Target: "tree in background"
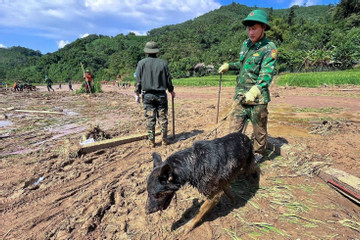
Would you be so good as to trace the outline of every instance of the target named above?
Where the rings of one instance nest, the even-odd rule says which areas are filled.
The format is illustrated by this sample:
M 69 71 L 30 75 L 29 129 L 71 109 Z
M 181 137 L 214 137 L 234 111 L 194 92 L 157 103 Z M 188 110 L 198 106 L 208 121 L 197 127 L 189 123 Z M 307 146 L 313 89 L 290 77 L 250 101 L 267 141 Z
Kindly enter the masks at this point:
M 215 70 L 225 61 L 237 61 L 241 44 L 247 37 L 245 29 L 241 22 L 253 8 L 233 2 L 233 3 L 180 24 L 166 26 L 150 30 L 146 36 L 136 36 L 133 32 L 126 35 L 122 34 L 112 37 L 92 34 L 87 37 L 78 39 L 55 52 L 43 55 L 39 52 L 19 47 L 4 49 L 0 49 L 0 81 L 7 81 L 22 80 L 34 83 L 42 83 L 45 74 L 55 81 L 65 81 L 68 77 L 74 81 L 82 81 L 82 71 L 79 65 L 80 61 L 91 70 L 98 82 L 114 80 L 120 77 L 133 76 L 138 61 L 144 57 L 143 47 L 147 41 L 155 41 L 161 43 L 160 56 L 168 62 L 173 78 L 182 78 L 190 75 L 188 71 L 198 64 L 213 65 Z M 360 23 L 359 0 L 343 0 L 338 6 L 294 6 L 289 9 L 263 9 L 269 13 L 272 29 L 267 32 L 267 37 L 273 41 L 278 47 L 279 54 L 277 68 L 278 73 L 286 71 L 308 71 L 331 70 L 327 65 L 332 60 L 343 68 L 350 68 L 360 61 L 359 27 Z M 206 74 L 217 74 L 215 72 Z
M 298 7 L 299 6 L 295 5 L 291 7 L 290 10 L 288 17 L 287 24 L 288 22 L 289 26 L 293 26 L 295 23 L 296 14 L 295 16 L 295 10 L 296 6 L 298 9 Z
M 341 0 L 339 4 L 336 7 L 334 17 L 336 20 L 340 20 L 345 19 L 349 17 L 353 14 L 359 14 L 360 12 L 360 0 Z

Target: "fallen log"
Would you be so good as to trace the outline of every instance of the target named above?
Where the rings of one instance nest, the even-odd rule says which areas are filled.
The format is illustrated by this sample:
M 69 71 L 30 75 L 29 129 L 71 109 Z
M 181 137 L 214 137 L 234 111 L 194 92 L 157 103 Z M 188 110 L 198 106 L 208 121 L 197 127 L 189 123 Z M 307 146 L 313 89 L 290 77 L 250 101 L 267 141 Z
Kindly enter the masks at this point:
M 82 155 L 88 153 L 94 152 L 99 150 L 117 146 L 128 143 L 145 139 L 146 139 L 148 135 L 147 133 L 145 134 L 138 134 L 129 136 L 113 138 L 91 143 L 86 144 L 82 145 L 78 151 L 78 155 Z M 155 135 L 160 135 L 160 132 L 156 132 Z
M 29 110 L 14 110 L 15 112 L 30 113 L 37 113 L 48 114 L 52 114 L 65 115 L 65 113 L 63 112 L 55 112 L 45 111 Z
M 336 190 L 350 199 L 360 205 L 360 178 L 357 177 L 340 170 L 329 167 L 327 168 L 321 169 L 318 174 L 318 176 Z

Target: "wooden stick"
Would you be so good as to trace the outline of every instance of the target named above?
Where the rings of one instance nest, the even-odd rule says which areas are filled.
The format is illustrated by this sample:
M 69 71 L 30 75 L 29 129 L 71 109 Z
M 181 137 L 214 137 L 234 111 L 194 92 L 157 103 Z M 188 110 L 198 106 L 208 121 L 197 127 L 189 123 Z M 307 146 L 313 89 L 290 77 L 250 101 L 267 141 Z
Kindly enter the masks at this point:
M 15 112 L 30 113 L 37 113 L 50 114 L 54 114 L 65 115 L 65 113 L 63 112 L 55 112 L 45 111 L 29 110 L 14 110 Z
M 175 113 L 174 102 L 174 98 L 172 95 L 172 136 L 173 134 L 172 138 L 175 139 Z
M 216 125 L 218 124 L 219 114 L 220 97 L 221 91 L 222 74 L 223 73 L 220 73 L 219 85 L 218 94 L 217 110 L 216 119 Z M 215 130 L 215 139 L 217 136 L 217 127 Z
M 329 89 L 329 91 L 360 91 L 360 89 Z
M 0 110 L 5 111 L 11 111 L 16 109 L 14 107 L 10 107 L 8 108 L 3 108 Z
M 128 143 L 145 139 L 148 135 L 147 133 L 145 134 L 139 134 L 128 136 L 115 138 L 111 139 L 107 139 L 102 141 L 95 142 L 82 145 L 78 151 L 79 156 L 80 155 L 84 154 L 89 153 L 103 149 L 104 149 L 117 146 Z M 159 131 L 154 134 L 156 135 L 160 135 L 160 131 Z

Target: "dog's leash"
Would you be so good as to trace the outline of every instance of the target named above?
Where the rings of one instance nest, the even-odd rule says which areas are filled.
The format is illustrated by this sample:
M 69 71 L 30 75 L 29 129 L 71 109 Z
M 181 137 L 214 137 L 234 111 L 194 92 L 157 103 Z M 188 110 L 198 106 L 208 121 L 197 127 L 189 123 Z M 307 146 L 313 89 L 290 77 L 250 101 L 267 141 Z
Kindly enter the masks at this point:
M 215 131 L 222 126 L 230 115 L 232 114 L 234 107 L 232 107 L 229 111 L 226 116 L 221 119 L 219 123 L 205 136 L 204 140 L 207 140 L 212 134 Z M 249 119 L 247 118 L 245 118 L 240 131 L 241 132 L 244 134 L 245 134 L 249 121 Z M 216 134 L 215 137 L 216 139 Z

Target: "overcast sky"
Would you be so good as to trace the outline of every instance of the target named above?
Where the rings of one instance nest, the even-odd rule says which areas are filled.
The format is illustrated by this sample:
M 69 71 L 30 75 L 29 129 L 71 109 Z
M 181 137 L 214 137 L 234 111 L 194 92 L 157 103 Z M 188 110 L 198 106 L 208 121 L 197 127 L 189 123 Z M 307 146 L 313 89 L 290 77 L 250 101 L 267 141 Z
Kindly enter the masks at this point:
M 180 23 L 197 17 L 212 10 L 218 9 L 221 5 L 227 5 L 234 2 L 253 7 L 271 7 L 275 9 L 288 8 L 294 5 L 306 6 L 317 5 L 337 4 L 340 0 L 268 0 L 262 1 L 258 0 L 252 1 L 234 0 L 47 0 L 0 0 L 0 47 L 5 48 L 16 46 L 20 46 L 38 50 L 43 54 L 55 51 L 78 38 L 93 34 L 101 34 L 109 36 L 115 36 L 121 33 L 126 34 L 133 32 L 142 36 L 149 30 L 167 25 Z

